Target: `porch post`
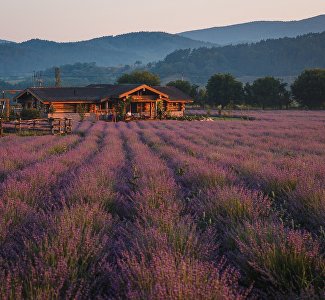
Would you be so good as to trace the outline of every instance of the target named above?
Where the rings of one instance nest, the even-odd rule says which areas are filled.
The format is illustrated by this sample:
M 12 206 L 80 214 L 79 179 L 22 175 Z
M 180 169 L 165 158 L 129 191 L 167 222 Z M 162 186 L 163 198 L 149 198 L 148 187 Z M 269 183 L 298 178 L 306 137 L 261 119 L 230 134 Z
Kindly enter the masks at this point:
M 151 105 L 151 117 L 154 118 L 156 117 L 155 112 L 155 102 L 152 102 Z
M 5 115 L 7 120 L 9 121 L 10 115 L 10 99 L 5 99 Z

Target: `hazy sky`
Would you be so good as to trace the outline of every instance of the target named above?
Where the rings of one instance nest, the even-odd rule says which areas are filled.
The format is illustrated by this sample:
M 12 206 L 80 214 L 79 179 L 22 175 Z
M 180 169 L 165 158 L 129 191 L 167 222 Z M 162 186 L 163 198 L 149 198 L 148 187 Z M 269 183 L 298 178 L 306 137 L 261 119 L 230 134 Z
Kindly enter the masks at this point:
M 42 0 L 1 0 L 0 39 L 4 39 L 16 41 L 21 41 L 33 38 L 37 38 L 60 41 L 70 41 L 81 40 L 108 35 L 113 35 L 135 31 L 164 31 L 174 33 L 195 29 L 227 25 L 256 20 L 297 20 L 325 13 L 325 0 L 195 0 L 165 0 L 161 1 L 153 0 Z

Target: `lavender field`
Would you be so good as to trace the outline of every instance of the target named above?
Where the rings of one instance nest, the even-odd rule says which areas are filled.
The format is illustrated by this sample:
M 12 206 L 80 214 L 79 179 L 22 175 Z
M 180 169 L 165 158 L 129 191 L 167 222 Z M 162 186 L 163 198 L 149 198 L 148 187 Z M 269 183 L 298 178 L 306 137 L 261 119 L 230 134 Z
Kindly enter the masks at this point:
M 124 123 L 82 122 L 75 129 L 75 134 L 69 136 L 5 137 L 0 140 L 0 299 L 234 299 L 325 299 L 325 112 L 254 112 L 255 121 L 219 120 L 214 122 L 146 121 Z

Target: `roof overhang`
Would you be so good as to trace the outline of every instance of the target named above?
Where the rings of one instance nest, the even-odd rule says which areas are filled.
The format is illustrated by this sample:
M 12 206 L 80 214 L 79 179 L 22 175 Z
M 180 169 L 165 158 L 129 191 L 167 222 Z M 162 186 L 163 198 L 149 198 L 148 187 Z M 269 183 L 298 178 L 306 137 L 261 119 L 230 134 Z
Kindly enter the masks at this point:
M 119 98 L 121 98 L 127 97 L 131 94 L 140 90 L 144 90 L 142 89 L 148 90 L 161 96 L 162 97 L 170 98 L 169 97 L 168 95 L 157 90 L 147 85 L 143 84 L 131 90 L 126 92 L 119 95 Z
M 46 101 L 42 101 L 43 104 L 63 104 L 61 103 L 66 104 L 64 103 L 71 104 L 100 104 L 100 102 L 96 100 L 93 101 L 89 100 L 79 100 L 81 101 L 73 100 L 56 101 L 55 100 L 51 101 L 47 101 L 49 100 Z
M 28 94 L 26 95 L 30 94 L 38 100 L 42 102 L 43 102 L 43 99 L 42 99 L 37 95 L 34 93 L 28 88 L 24 90 L 15 97 L 14 96 L 14 101 L 16 101 L 16 103 L 19 99 L 20 98 L 25 94 Z
M 20 98 L 24 96 L 25 95 L 31 95 L 36 99 L 43 103 L 43 104 L 58 103 L 84 103 L 89 104 L 87 103 L 94 104 L 99 104 L 104 101 L 108 100 L 109 97 L 106 97 L 102 99 L 90 99 L 92 100 L 86 99 L 76 99 L 64 99 L 60 100 L 56 99 L 50 99 L 46 98 L 46 99 L 41 97 L 32 91 L 31 89 L 27 88 L 15 97 L 14 98 L 15 101 L 19 103 Z
M 19 100 L 25 95 L 32 95 L 36 99 L 45 104 L 52 103 L 99 103 L 107 101 L 112 100 L 112 96 L 107 96 L 100 99 L 81 99 L 75 99 L 60 99 L 46 99 L 42 97 L 36 93 L 35 94 L 31 88 L 27 88 L 16 96 L 14 99 L 16 102 L 20 103 Z M 173 102 L 192 103 L 194 100 L 184 99 L 170 99 L 169 95 L 158 90 L 145 84 L 136 87 L 128 91 L 116 96 L 120 99 L 126 99 L 132 94 L 138 91 L 143 90 L 147 90 L 152 92 L 158 95 L 159 99 L 155 100 L 147 99 L 142 102 L 149 102 L 153 101 L 161 100 L 169 102 Z M 136 102 L 140 102 L 138 99 Z
M 163 99 L 167 102 L 173 103 L 177 102 L 188 103 L 192 103 L 195 101 L 191 100 L 177 100 Z

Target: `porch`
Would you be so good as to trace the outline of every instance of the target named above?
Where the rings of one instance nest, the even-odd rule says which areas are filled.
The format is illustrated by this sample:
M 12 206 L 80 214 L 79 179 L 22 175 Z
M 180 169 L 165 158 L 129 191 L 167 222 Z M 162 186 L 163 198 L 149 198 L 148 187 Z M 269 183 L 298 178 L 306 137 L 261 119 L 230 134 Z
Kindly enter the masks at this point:
M 127 114 L 127 116 L 131 116 L 135 118 L 155 118 L 157 114 L 156 111 L 156 101 L 152 100 L 152 101 L 145 100 L 143 99 L 139 100 L 135 99 L 132 99 Z

